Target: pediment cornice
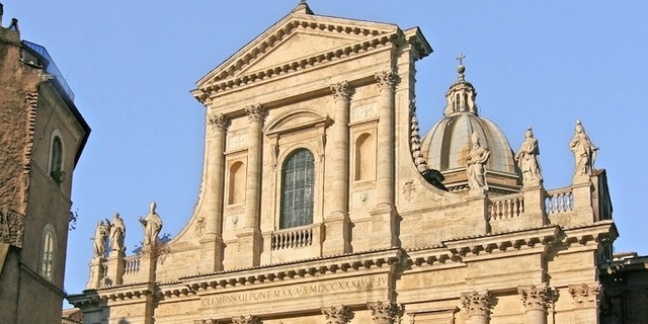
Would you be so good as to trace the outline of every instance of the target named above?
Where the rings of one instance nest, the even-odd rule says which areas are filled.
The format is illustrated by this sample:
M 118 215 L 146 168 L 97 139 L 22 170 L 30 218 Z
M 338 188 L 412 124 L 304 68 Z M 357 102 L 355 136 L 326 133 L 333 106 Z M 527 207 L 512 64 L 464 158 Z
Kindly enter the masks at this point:
M 396 25 L 331 17 L 291 13 L 271 27 L 197 82 L 197 88 L 191 92 L 199 101 L 203 102 L 213 94 L 253 84 L 290 73 L 318 66 L 333 61 L 340 61 L 394 43 L 406 42 L 419 53 L 415 57 L 420 58 L 427 55 L 431 52 L 431 48 L 417 27 L 402 32 Z M 344 45 L 313 53 L 255 71 L 249 68 L 256 64 L 283 44 L 288 39 L 297 33 L 333 38 L 344 39 Z

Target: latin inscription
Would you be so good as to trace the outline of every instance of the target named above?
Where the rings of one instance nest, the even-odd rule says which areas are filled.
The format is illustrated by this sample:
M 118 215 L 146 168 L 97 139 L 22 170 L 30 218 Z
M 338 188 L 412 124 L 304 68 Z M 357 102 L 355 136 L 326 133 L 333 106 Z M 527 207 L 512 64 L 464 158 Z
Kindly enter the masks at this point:
M 377 288 L 383 288 L 387 286 L 387 280 L 384 278 L 364 278 L 355 280 L 330 282 L 307 284 L 294 287 L 235 293 L 204 298 L 202 301 L 202 306 L 213 306 L 238 304 L 252 302 L 258 302 L 267 300 L 299 298 L 330 293 L 371 290 Z

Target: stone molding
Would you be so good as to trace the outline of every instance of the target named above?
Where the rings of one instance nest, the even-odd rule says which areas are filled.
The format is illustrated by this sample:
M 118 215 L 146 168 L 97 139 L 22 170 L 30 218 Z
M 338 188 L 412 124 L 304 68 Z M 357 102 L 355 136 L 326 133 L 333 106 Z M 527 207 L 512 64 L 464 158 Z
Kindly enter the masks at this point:
M 23 169 L 27 174 L 30 170 L 31 165 L 33 148 L 34 144 L 34 134 L 36 122 L 36 118 L 38 103 L 39 95 L 38 91 L 34 91 L 26 94 L 26 100 L 28 111 L 28 132 L 27 136 L 28 140 L 24 153 L 23 158 Z
M 265 109 L 260 105 L 262 104 L 255 104 L 248 106 L 244 109 L 249 118 L 250 123 L 251 122 L 263 122 L 265 118 Z
M 333 95 L 335 101 L 342 100 L 349 100 L 353 92 L 351 87 L 347 81 L 346 81 L 331 85 L 330 88 Z
M 222 114 L 208 113 L 208 121 L 211 126 L 216 130 L 224 131 L 227 130 L 227 129 L 229 122 L 228 118 L 224 115 Z
M 568 290 L 572 297 L 576 308 L 593 308 L 598 307 L 600 303 L 600 299 L 602 291 L 602 287 L 597 283 L 593 284 L 588 284 L 584 283 L 579 285 L 570 285 Z
M 374 76 L 377 84 L 381 91 L 388 89 L 389 89 L 393 90 L 395 86 L 398 82 L 398 76 L 395 72 L 391 71 L 385 71 L 387 72 L 376 73 Z
M 532 310 L 540 310 L 545 311 L 547 307 L 551 301 L 551 292 L 547 286 L 538 286 L 533 285 L 525 287 L 519 287 L 518 292 L 520 296 L 524 306 L 527 311 Z
M 374 303 L 370 303 L 367 305 L 371 313 L 372 321 L 375 323 L 394 323 L 398 318 L 401 307 L 393 303 L 387 302 L 381 302 L 379 301 Z
M 340 306 L 334 306 L 321 309 L 322 313 L 325 317 L 326 320 L 326 324 L 347 324 L 350 320 L 350 309 L 346 306 L 342 305 Z
M 418 53 L 417 57 L 425 57 L 432 51 L 428 44 L 422 44 L 422 36 L 419 31 L 404 36 L 400 30 L 380 30 L 357 26 L 345 26 L 329 22 L 294 19 L 280 28 L 272 35 L 267 36 L 264 40 L 244 49 L 237 55 L 205 78 L 209 78 L 200 88 L 193 91 L 195 98 L 204 103 L 208 101 L 210 96 L 216 93 L 237 88 L 279 76 L 283 76 L 287 73 L 300 71 L 314 66 L 360 55 L 364 54 L 372 50 L 383 47 L 391 43 L 396 44 L 406 40 Z M 298 28 L 311 29 L 319 32 L 326 30 L 336 33 L 369 37 L 365 39 L 358 39 L 358 42 L 290 62 L 286 62 L 264 70 L 240 75 L 235 75 L 262 57 L 284 38 Z
M 245 316 L 233 317 L 232 320 L 233 324 L 261 324 L 261 322 L 258 317 L 250 315 L 249 316 Z
M 489 316 L 492 305 L 492 297 L 491 293 L 487 291 L 480 293 L 474 291 L 466 293 L 462 293 L 460 302 L 463 308 L 465 309 L 468 316 L 473 316 L 478 315 Z

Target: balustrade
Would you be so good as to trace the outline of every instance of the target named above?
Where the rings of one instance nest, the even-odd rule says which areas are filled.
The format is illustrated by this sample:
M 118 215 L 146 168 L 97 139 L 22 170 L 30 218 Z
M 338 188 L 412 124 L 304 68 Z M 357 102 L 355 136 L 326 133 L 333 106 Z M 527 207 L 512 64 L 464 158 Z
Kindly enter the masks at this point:
M 489 219 L 504 219 L 518 217 L 524 213 L 524 200 L 522 195 L 518 194 L 512 196 L 504 196 L 491 199 L 489 203 L 488 209 L 488 213 Z
M 545 211 L 547 215 L 550 215 L 560 213 L 569 212 L 574 210 L 574 198 L 571 186 L 570 187 L 548 191 L 545 200 Z
M 272 234 L 271 239 L 271 249 L 276 250 L 309 246 L 313 244 L 313 230 L 310 226 L 309 228 L 291 229 L 279 231 Z

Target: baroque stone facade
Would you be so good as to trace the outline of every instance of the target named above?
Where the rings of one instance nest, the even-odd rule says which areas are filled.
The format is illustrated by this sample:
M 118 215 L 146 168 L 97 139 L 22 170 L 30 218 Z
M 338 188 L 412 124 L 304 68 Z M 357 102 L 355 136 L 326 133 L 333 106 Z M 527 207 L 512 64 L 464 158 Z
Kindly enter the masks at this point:
M 395 25 L 316 15 L 303 1 L 294 10 L 201 79 L 192 94 L 206 107 L 205 166 L 198 202 L 184 229 L 170 242 L 164 263 L 155 253 L 92 259 L 90 280 L 84 293 L 69 296 L 70 302 L 83 311 L 87 323 L 262 323 L 266 324 L 331 323 L 595 323 L 599 321 L 599 271 L 611 258 L 611 244 L 617 236 L 604 170 L 597 169 L 579 152 L 594 152 L 581 125 L 569 147 L 578 153 L 572 186 L 559 189 L 544 189 L 538 165 L 538 142 L 529 130 L 526 146 L 514 154 L 500 128 L 478 114 L 475 87 L 466 79 L 466 67 L 460 62 L 457 80 L 447 92 L 443 119 L 422 137 L 416 116 L 414 63 L 431 54 L 431 48 L 419 28 L 401 29 Z

